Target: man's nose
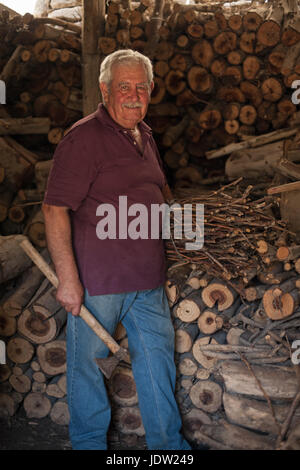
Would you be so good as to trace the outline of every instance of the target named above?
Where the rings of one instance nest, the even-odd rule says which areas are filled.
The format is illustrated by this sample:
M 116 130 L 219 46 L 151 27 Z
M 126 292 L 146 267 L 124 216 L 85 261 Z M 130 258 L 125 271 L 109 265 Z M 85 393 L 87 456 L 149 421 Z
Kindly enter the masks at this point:
M 141 100 L 140 99 L 139 93 L 138 92 L 138 88 L 134 86 L 133 86 L 130 91 L 130 95 L 131 99 L 133 99 L 137 101 Z

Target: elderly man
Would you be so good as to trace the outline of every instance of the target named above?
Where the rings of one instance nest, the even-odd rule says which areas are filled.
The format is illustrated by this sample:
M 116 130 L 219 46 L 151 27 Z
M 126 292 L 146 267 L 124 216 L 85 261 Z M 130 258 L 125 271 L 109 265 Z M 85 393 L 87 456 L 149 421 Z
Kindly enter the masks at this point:
M 176 371 L 174 363 L 174 333 L 168 304 L 164 290 L 165 268 L 163 239 L 124 236 L 123 213 L 116 222 L 123 235 L 115 237 L 97 236 L 98 208 L 107 203 L 119 211 L 119 196 L 126 197 L 129 204 L 142 203 L 150 212 L 152 204 L 162 204 L 168 188 L 157 149 L 149 127 L 144 121 L 153 85 L 152 65 L 148 58 L 133 50 L 120 50 L 106 57 L 101 66 L 99 81 L 103 100 L 96 112 L 76 122 L 57 147 L 43 205 L 48 245 L 59 280 L 57 298 L 69 313 L 67 327 L 67 386 L 70 417 L 70 436 L 73 449 L 107 449 L 107 431 L 112 417 L 104 380 L 93 359 L 108 356 L 108 349 L 79 316 L 80 307 L 83 302 L 111 335 L 120 321 L 127 330 L 128 344 L 148 449 L 191 449 L 181 434 L 181 419 L 174 396 Z

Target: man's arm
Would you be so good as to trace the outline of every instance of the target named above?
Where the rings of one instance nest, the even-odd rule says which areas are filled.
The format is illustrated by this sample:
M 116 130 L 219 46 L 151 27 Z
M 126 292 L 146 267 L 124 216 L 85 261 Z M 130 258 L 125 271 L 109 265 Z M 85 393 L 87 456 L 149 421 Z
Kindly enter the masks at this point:
M 79 315 L 80 310 L 83 300 L 84 289 L 80 281 L 72 245 L 72 238 L 69 211 L 68 207 L 62 207 L 45 204 L 43 204 L 42 208 L 45 221 L 47 244 L 59 281 L 59 285 L 57 291 L 56 298 L 66 310 L 74 315 Z

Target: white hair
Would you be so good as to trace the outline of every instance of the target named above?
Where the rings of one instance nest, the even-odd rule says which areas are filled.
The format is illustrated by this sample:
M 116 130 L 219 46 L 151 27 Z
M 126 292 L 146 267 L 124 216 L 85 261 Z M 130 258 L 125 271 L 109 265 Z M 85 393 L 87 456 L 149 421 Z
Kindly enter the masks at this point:
M 123 49 L 114 52 L 108 55 L 102 62 L 100 68 L 99 83 L 103 82 L 109 87 L 112 80 L 112 69 L 114 65 L 125 64 L 129 65 L 136 64 L 140 64 L 144 66 L 147 76 L 149 85 L 153 79 L 153 69 L 152 64 L 149 58 L 137 51 L 129 49 Z

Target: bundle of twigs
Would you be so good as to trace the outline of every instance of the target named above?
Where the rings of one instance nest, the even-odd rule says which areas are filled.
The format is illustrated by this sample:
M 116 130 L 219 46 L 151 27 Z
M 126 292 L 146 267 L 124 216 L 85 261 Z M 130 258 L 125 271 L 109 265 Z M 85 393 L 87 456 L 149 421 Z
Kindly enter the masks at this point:
M 260 251 L 259 246 L 261 242 L 269 246 L 279 246 L 282 239 L 287 236 L 294 237 L 286 228 L 286 224 L 275 216 L 277 200 L 271 196 L 255 197 L 255 186 L 249 185 L 243 188 L 243 179 L 239 179 L 215 191 L 205 194 L 191 190 L 181 190 L 175 202 L 183 208 L 186 203 L 192 205 L 192 229 L 195 234 L 200 231 L 204 229 L 204 247 L 195 251 L 186 249 L 186 242 L 192 242 L 185 237 L 188 228 L 184 226 L 182 239 L 175 239 L 174 234 L 176 216 L 171 218 L 171 236 L 166 242 L 166 252 L 168 260 L 196 264 L 198 268 L 217 277 L 221 277 L 227 281 L 241 282 L 241 286 L 246 284 L 262 269 L 273 260 Z M 204 204 L 204 226 L 201 229 L 196 214 L 196 204 Z

